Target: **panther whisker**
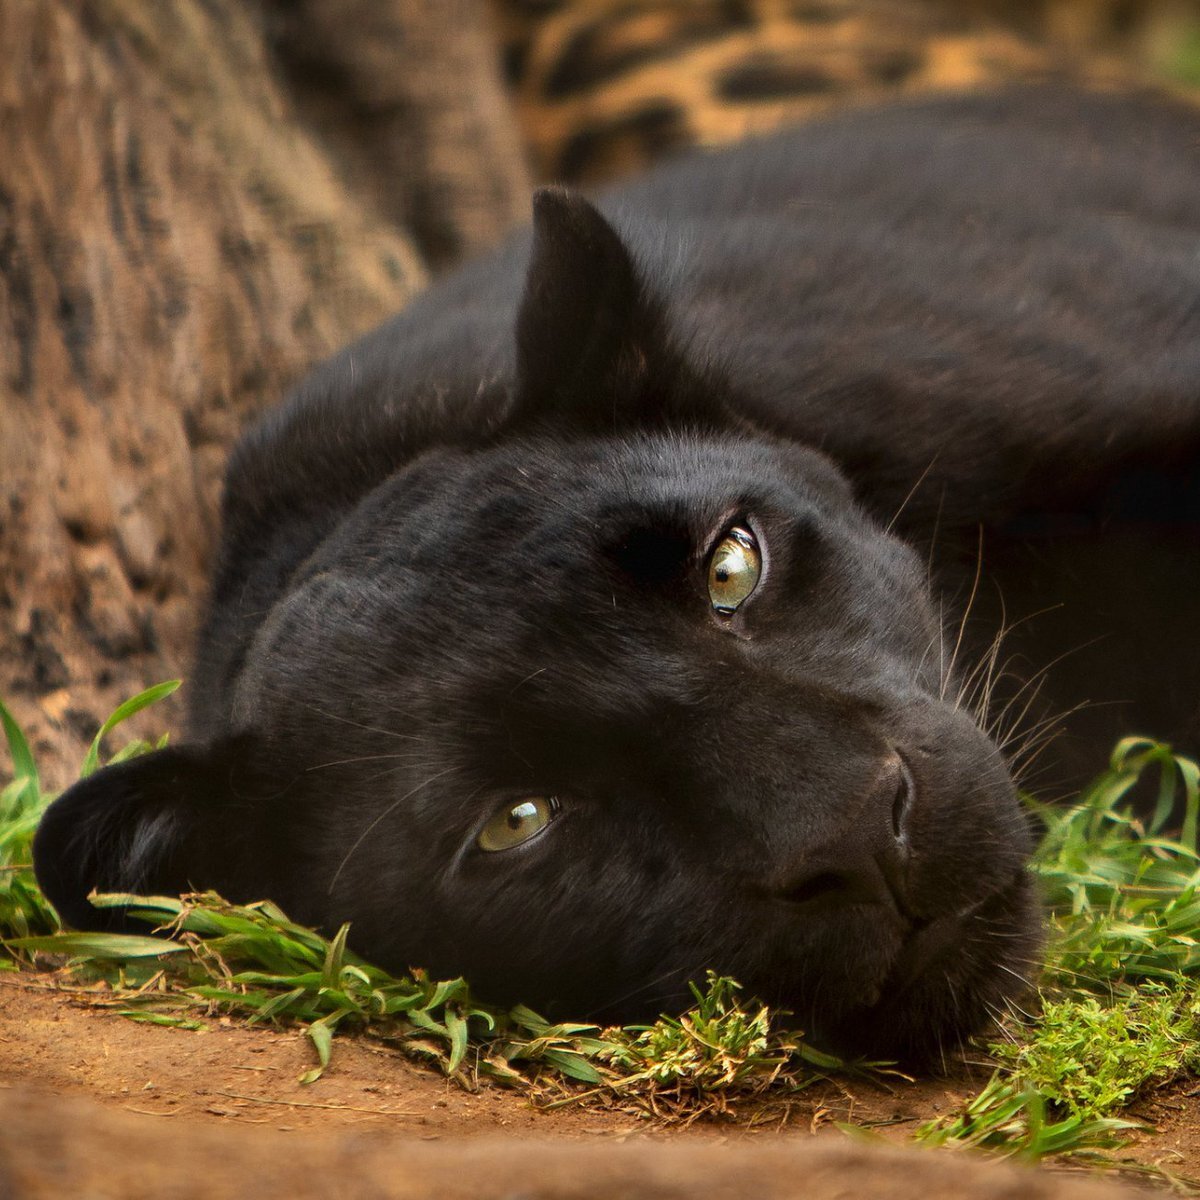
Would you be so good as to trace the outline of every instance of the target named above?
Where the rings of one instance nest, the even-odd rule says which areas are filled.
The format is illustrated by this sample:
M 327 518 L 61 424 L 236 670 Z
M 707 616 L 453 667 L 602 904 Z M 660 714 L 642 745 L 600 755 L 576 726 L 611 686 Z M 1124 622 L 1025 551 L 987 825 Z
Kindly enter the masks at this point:
M 944 674 L 940 699 L 944 700 L 947 685 L 953 674 L 958 655 L 964 640 L 966 627 L 979 590 L 983 566 L 983 524 L 978 527 L 978 543 L 975 572 L 967 604 L 959 624 L 958 631 L 951 657 Z
M 671 968 L 627 991 L 616 995 L 610 995 L 593 1007 L 602 1012 L 630 1002 L 645 994 L 652 992 L 671 980 L 676 980 L 681 984 L 702 981 L 707 966 L 713 959 L 706 957 L 698 960 L 693 968 L 687 969 L 678 967 Z
M 460 769 L 456 766 L 450 766 L 438 772 L 399 797 L 390 804 L 365 827 L 340 862 L 327 888 L 327 894 L 332 894 L 334 888 L 347 863 L 369 834 L 388 816 L 407 800 L 442 777 Z
M 424 742 L 429 739 L 392 729 L 376 726 L 352 719 L 340 713 L 325 710 L 307 701 L 300 699 L 290 692 L 286 693 L 279 689 L 271 689 L 268 694 L 285 699 L 287 703 L 305 709 L 323 718 L 353 727 L 363 731 L 382 735 L 391 738 Z
M 381 760 L 402 760 L 407 764 L 412 764 L 415 756 L 395 751 L 395 753 L 390 753 L 361 755 L 324 762 L 306 767 L 305 771 L 310 772 L 337 766 L 342 766 Z
M 1029 676 L 1018 690 L 1009 699 L 997 717 L 995 727 L 998 729 L 1008 716 L 1012 709 L 1029 689 L 1033 687 L 1033 692 L 1010 727 L 1016 728 L 1034 702 L 1045 680 L 1056 666 L 1073 656 L 1104 640 L 1106 636 L 1102 635 L 1064 651 Z
M 884 526 L 884 533 L 891 534 L 896 524 L 903 512 L 929 475 L 939 458 L 941 451 L 937 450 L 930 461 L 904 498 L 891 518 Z

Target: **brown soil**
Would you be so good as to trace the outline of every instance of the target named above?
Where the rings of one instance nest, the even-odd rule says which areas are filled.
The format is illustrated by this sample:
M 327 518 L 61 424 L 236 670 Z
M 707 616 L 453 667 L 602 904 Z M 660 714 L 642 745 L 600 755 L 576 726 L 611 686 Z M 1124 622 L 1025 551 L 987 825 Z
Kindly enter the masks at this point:
M 675 1130 L 636 1108 L 605 1108 L 571 1104 L 548 1110 L 537 1108 L 522 1093 L 485 1081 L 472 1093 L 372 1038 L 338 1037 L 331 1065 L 317 1083 L 303 1086 L 298 1078 L 316 1062 L 310 1041 L 298 1030 L 246 1026 L 228 1018 L 211 1018 L 199 1032 L 124 1020 L 103 1006 L 105 995 L 68 989 L 53 975 L 0 976 L 0 1079 L 32 1084 L 60 1095 L 87 1096 L 128 1111 L 195 1122 L 248 1123 L 289 1130 L 340 1125 L 401 1131 L 427 1138 L 477 1136 L 502 1132 L 510 1136 L 669 1135 Z M 965 1073 L 954 1079 L 897 1084 L 892 1092 L 868 1083 L 813 1088 L 788 1103 L 741 1113 L 736 1119 L 694 1123 L 691 1131 L 706 1137 L 752 1136 L 785 1126 L 815 1131 L 839 1121 L 875 1125 L 899 1140 L 916 1122 L 952 1110 L 983 1081 Z
M 0 1114 L 5 1109 L 5 1089 L 35 1088 L 61 1098 L 88 1098 L 109 1110 L 138 1115 L 147 1131 L 157 1126 L 193 1132 L 211 1126 L 252 1126 L 310 1138 L 357 1133 L 401 1135 L 405 1143 L 444 1142 L 458 1155 L 465 1140 L 496 1137 L 582 1143 L 638 1141 L 675 1142 L 682 1132 L 635 1107 L 569 1104 L 549 1110 L 536 1107 L 523 1093 L 485 1082 L 472 1093 L 371 1038 L 337 1038 L 332 1064 L 318 1083 L 303 1086 L 298 1079 L 315 1061 L 310 1042 L 297 1030 L 245 1026 L 224 1017 L 207 1020 L 199 1032 L 127 1021 L 104 1007 L 105 994 L 68 989 L 54 974 L 0 975 Z M 918 1122 L 953 1111 L 987 1079 L 985 1069 L 963 1067 L 950 1077 L 894 1082 L 887 1088 L 857 1079 L 815 1087 L 784 1103 L 745 1109 L 729 1117 L 694 1122 L 685 1136 L 703 1143 L 763 1147 L 811 1141 L 810 1133 L 822 1134 L 841 1145 L 835 1123 L 845 1121 L 873 1128 L 877 1139 L 902 1144 Z M 1122 1156 L 1129 1164 L 1157 1165 L 1178 1176 L 1200 1178 L 1200 1087 L 1188 1080 L 1153 1094 L 1133 1110 L 1155 1130 L 1139 1136 Z M 24 1091 L 12 1091 L 8 1104 L 23 1098 Z

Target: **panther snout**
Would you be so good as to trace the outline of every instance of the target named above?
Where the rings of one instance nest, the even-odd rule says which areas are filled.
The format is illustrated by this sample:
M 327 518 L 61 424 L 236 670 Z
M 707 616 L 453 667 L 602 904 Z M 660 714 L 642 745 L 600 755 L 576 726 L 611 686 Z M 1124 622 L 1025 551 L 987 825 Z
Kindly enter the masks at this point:
M 804 853 L 798 868 L 780 890 L 780 896 L 791 904 L 810 906 L 818 905 L 882 904 L 909 918 L 907 871 L 909 845 L 908 830 L 909 818 L 918 797 L 914 777 L 902 755 L 893 749 L 884 759 L 861 803 L 850 811 L 836 838 Z

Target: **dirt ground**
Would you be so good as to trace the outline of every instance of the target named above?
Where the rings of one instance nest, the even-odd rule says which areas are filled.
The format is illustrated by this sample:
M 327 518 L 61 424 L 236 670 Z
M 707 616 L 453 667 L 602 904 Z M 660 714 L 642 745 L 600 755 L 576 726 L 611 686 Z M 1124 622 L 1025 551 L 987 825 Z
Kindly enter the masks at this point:
M 546 1110 L 534 1107 L 523 1093 L 485 1081 L 474 1094 L 373 1039 L 345 1035 L 335 1040 L 332 1064 L 315 1084 L 302 1085 L 298 1077 L 316 1063 L 311 1043 L 299 1030 L 244 1026 L 229 1018 L 210 1019 L 200 1031 L 156 1026 L 121 1018 L 86 993 L 64 990 L 54 975 L 0 975 L 0 1083 L 31 1084 L 64 1096 L 86 1096 L 126 1111 L 183 1121 L 256 1124 L 286 1131 L 345 1125 L 366 1129 L 382 1128 L 430 1139 L 487 1135 L 583 1137 L 671 1136 L 674 1130 L 636 1109 L 609 1109 L 573 1104 Z M 898 1085 L 892 1093 L 868 1084 L 824 1086 L 803 1093 L 787 1106 L 743 1113 L 739 1119 L 694 1123 L 693 1134 L 721 1138 L 757 1136 L 783 1128 L 816 1132 L 842 1120 L 880 1126 L 898 1140 L 917 1122 L 954 1109 L 973 1088 L 969 1074 L 952 1079 Z
M 226 1018 L 210 1019 L 199 1032 L 127 1021 L 97 1004 L 104 997 L 65 989 L 55 975 L 0 975 L 0 1110 L 8 1088 L 14 1097 L 29 1086 L 57 1098 L 92 1100 L 108 1111 L 136 1115 L 144 1126 L 193 1131 L 209 1127 L 257 1127 L 286 1135 L 321 1136 L 365 1133 L 402 1135 L 406 1143 L 441 1142 L 460 1147 L 478 1139 L 534 1139 L 587 1144 L 677 1140 L 682 1133 L 634 1107 L 567 1105 L 548 1110 L 535 1107 L 523 1093 L 486 1082 L 473 1094 L 370 1038 L 338 1037 L 330 1067 L 317 1083 L 302 1086 L 298 1077 L 315 1062 L 310 1042 L 297 1030 L 244 1026 Z M 950 1077 L 893 1082 L 887 1088 L 859 1080 L 816 1086 L 782 1105 L 740 1111 L 734 1118 L 698 1121 L 687 1130 L 688 1143 L 771 1146 L 818 1142 L 847 1142 L 836 1123 L 847 1121 L 871 1128 L 878 1139 L 901 1144 L 920 1121 L 952 1112 L 986 1080 L 986 1068 L 963 1067 Z M 1131 1164 L 1153 1165 L 1179 1176 L 1200 1179 L 1200 1086 L 1188 1079 L 1146 1098 L 1133 1112 L 1153 1126 L 1120 1155 Z

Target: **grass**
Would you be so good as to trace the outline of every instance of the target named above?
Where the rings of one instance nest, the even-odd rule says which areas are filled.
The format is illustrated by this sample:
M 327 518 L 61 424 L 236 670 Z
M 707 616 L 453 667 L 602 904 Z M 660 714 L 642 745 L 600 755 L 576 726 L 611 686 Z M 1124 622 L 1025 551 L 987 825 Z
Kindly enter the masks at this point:
M 301 1022 L 313 1044 L 315 1064 L 302 1078 L 313 1083 L 329 1063 L 337 1031 L 358 1030 L 382 1039 L 472 1088 L 480 1075 L 526 1090 L 544 1105 L 616 1100 L 677 1122 L 782 1100 L 834 1073 L 882 1071 L 882 1064 L 847 1064 L 815 1050 L 766 1007 L 740 995 L 736 982 L 709 973 L 689 1012 L 644 1026 L 610 1028 L 546 1021 L 526 1007 L 497 1010 L 474 1000 L 465 981 L 389 975 L 347 949 L 348 926 L 329 939 L 291 922 L 270 902 L 235 906 L 212 894 L 179 898 L 111 896 L 97 902 L 130 905 L 169 938 L 65 932 L 37 888 L 28 861 L 33 832 L 45 803 L 34 757 L 16 721 L 0 706 L 15 776 L 0 797 L 0 969 L 19 970 L 49 956 L 82 982 L 108 981 L 107 1004 L 131 1019 L 191 1028 L 218 1011 L 252 1022 Z M 1119 743 L 1108 768 L 1072 808 L 1031 805 L 1044 830 L 1033 865 L 1047 899 L 1050 933 L 1039 995 L 1030 1015 L 1012 1013 L 988 1050 L 996 1066 L 989 1083 L 957 1113 L 919 1127 L 916 1140 L 933 1145 L 965 1145 L 1034 1160 L 1051 1155 L 1087 1155 L 1119 1146 L 1137 1124 L 1122 1113 L 1144 1091 L 1200 1066 L 1200 854 L 1200 769 L 1145 738 Z M 82 767 L 85 774 L 99 766 L 101 744 L 124 720 L 176 688 L 171 682 L 148 690 L 121 706 L 103 726 Z M 1157 789 L 1153 814 L 1144 822 L 1133 815 L 1128 799 L 1138 783 Z M 138 741 L 118 752 L 118 759 L 153 748 Z
M 1031 869 L 1041 880 L 1051 928 L 1035 1016 L 1012 1015 L 1005 1028 L 1006 1038 L 987 1047 L 1000 1066 L 981 1093 L 952 1118 L 922 1126 L 918 1139 L 932 1143 L 956 1142 L 1030 1158 L 1113 1147 L 1138 1123 L 1117 1116 L 1142 1092 L 1200 1064 L 1195 1042 L 1200 1018 L 1200 856 L 1197 852 L 1197 819 L 1200 812 L 1200 772 L 1196 764 L 1147 739 L 1128 738 L 1117 745 L 1108 768 L 1071 808 L 1031 804 L 1044 829 Z M 1157 782 L 1157 797 L 1152 817 L 1143 821 L 1125 803 L 1138 782 Z M 1177 836 L 1167 833 L 1176 814 L 1183 813 Z

